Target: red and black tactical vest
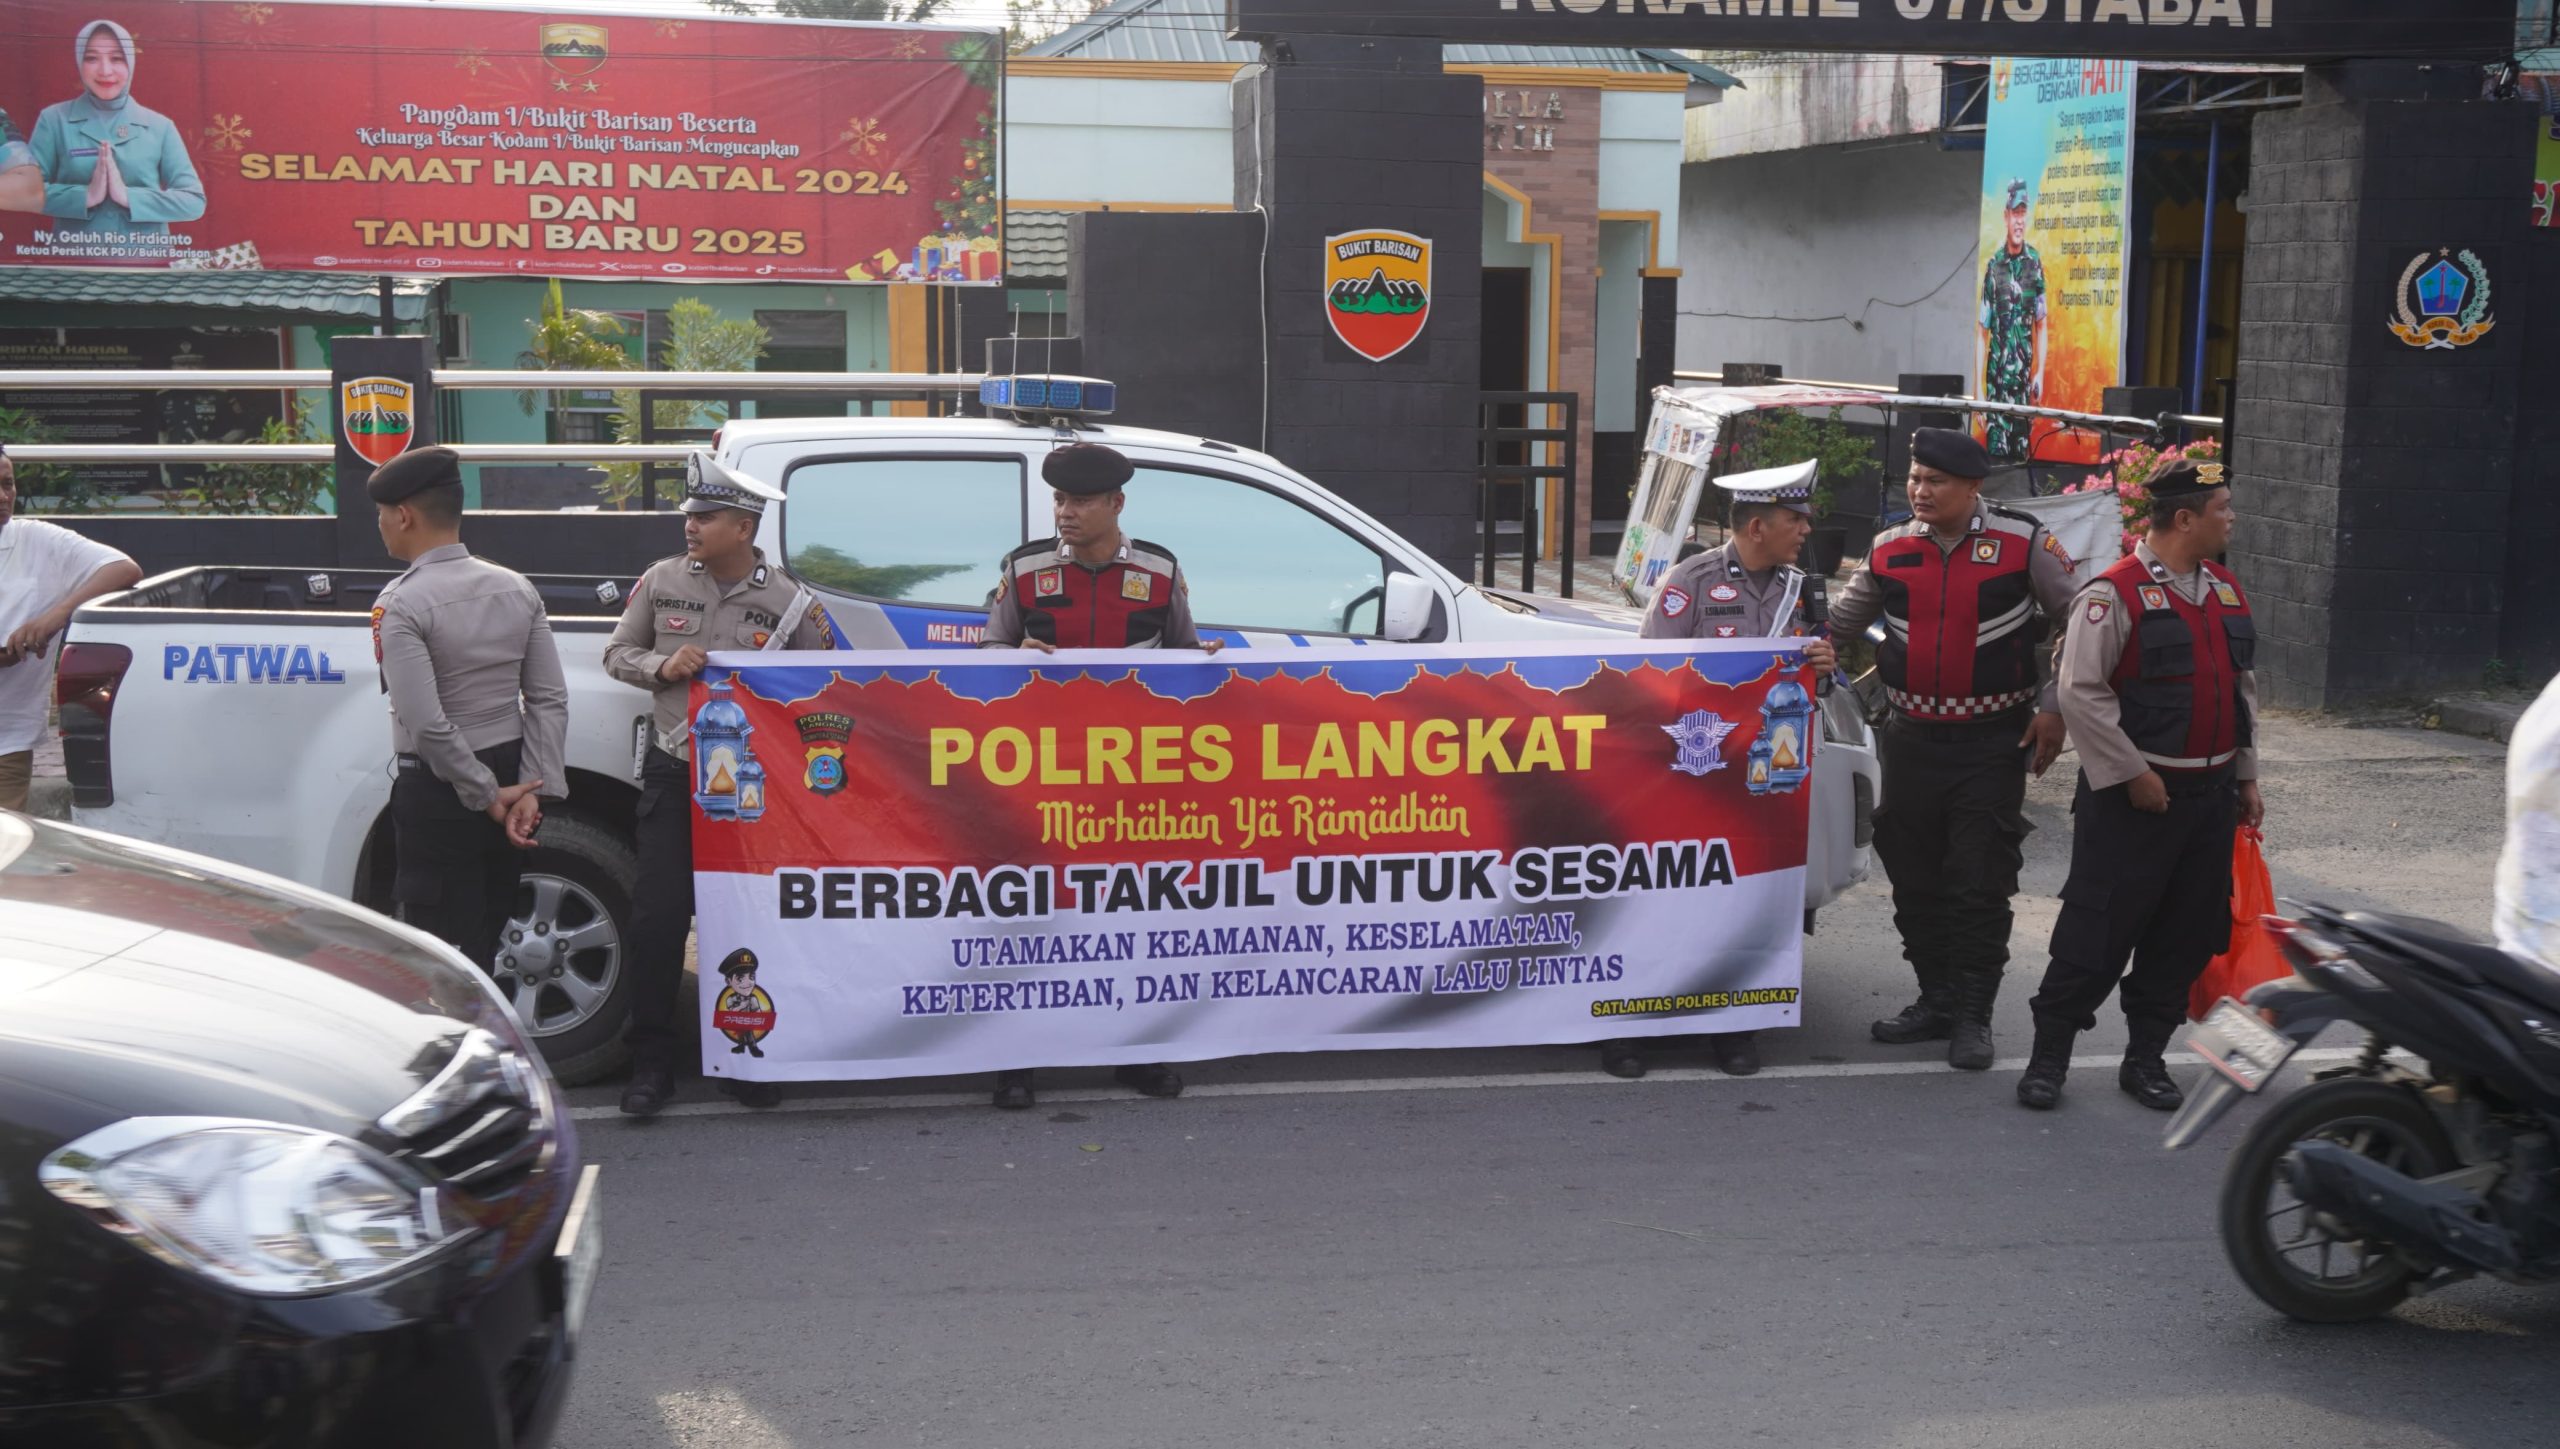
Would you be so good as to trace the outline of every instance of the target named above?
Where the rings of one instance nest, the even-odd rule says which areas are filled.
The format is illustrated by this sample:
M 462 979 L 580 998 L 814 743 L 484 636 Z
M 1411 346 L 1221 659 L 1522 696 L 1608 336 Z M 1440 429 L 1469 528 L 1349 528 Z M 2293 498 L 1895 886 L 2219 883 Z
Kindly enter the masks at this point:
M 1027 636 L 1061 648 L 1156 648 L 1169 619 L 1177 584 L 1175 559 L 1169 551 L 1141 540 L 1125 539 L 1113 561 L 1098 571 L 1076 563 L 1054 538 L 1028 543 L 1006 557 L 1007 585 L 1019 591 Z
M 1915 522 L 1909 530 L 1875 545 L 1868 566 L 1881 595 L 1886 637 L 1877 654 L 1878 668 L 1894 709 L 1910 719 L 1935 722 L 1968 722 L 2006 713 L 2035 701 L 2039 688 L 2035 657 L 2040 631 L 2030 573 L 2030 552 L 2036 544 L 2037 522 L 2027 515 L 1989 505 L 1976 517 L 1966 538 L 1950 551 L 1943 550 L 1926 526 Z
M 2254 736 L 2239 688 L 2238 673 L 2253 668 L 2255 631 L 2247 603 L 2230 572 L 2209 561 L 2202 565 L 2209 583 L 2203 603 L 2189 603 L 2170 582 L 2170 576 L 2129 553 L 2099 576 L 2114 589 L 2133 626 L 2111 679 L 2120 703 L 2120 727 L 2144 759 L 2157 771 L 2199 773 L 2224 769 Z

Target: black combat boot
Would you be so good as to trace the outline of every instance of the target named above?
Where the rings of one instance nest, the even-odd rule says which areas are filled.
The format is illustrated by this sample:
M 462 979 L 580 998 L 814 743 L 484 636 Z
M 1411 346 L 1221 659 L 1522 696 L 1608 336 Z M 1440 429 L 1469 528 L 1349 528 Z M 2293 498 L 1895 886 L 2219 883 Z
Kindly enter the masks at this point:
M 1711 1054 L 1719 1071 L 1728 1076 L 1745 1077 L 1757 1074 L 1761 1070 L 1762 1062 L 1753 1031 L 1711 1034 L 1708 1039 Z
M 2038 1110 L 2051 1110 L 2058 1104 L 2069 1069 L 2077 1031 L 2068 1025 L 2041 1019 L 2037 1020 L 2029 1064 L 2016 1089 L 2019 1102 L 2024 1106 Z
M 757 1109 L 769 1109 L 780 1105 L 783 1099 L 781 1087 L 776 1083 L 743 1081 L 731 1079 L 722 1081 L 721 1088 L 723 1093 L 744 1106 Z
M 1180 1096 L 1184 1088 L 1183 1079 L 1173 1067 L 1162 1064 L 1146 1064 L 1115 1068 L 1115 1080 L 1145 1096 L 1159 1098 L 1174 1098 Z
M 1602 1069 L 1610 1075 L 1630 1080 L 1641 1078 L 1647 1074 L 1648 1064 L 1640 1043 L 1629 1038 L 1604 1042 L 1601 1047 L 1600 1061 Z
M 642 1050 L 635 1053 L 630 1077 L 620 1101 L 620 1111 L 625 1115 L 644 1118 L 656 1115 L 675 1095 L 675 1079 L 671 1061 L 665 1052 Z
M 1914 967 L 1921 985 L 1918 998 L 1894 1017 L 1871 1023 L 1871 1035 L 1879 1042 L 1898 1045 L 1946 1039 L 1954 1028 L 1954 1004 L 1945 972 L 1938 967 Z
M 1948 1062 L 1959 1070 L 1977 1071 L 1988 1070 L 1996 1059 L 1991 1026 L 1993 1010 L 2002 972 L 1996 968 L 1966 972 L 1959 980 L 1956 1016 L 1949 1039 Z
M 2119 1088 L 2143 1106 L 2160 1111 L 2175 1111 L 2184 1104 L 2183 1093 L 2166 1069 L 2163 1054 L 2174 1027 L 2129 1023 L 2130 1034 L 2126 1053 L 2119 1072 Z
M 1027 1110 L 1035 1105 L 1034 1074 L 1030 1068 L 998 1072 L 992 1103 L 997 1108 L 1007 1110 Z

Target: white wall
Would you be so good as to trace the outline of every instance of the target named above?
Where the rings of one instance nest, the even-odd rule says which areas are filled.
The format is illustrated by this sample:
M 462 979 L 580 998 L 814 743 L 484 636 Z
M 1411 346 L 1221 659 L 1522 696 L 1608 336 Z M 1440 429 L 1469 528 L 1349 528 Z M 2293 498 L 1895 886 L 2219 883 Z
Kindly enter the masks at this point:
M 1662 233 L 1658 242 L 1662 266 L 1676 266 L 1684 97 L 1680 92 L 1602 92 L 1597 204 L 1601 211 L 1652 211 L 1662 215 Z
M 1716 103 L 1689 110 L 1686 119 L 1686 159 L 1692 163 L 1820 146 L 1924 134 L 1938 127 L 1943 83 L 1938 59 L 1924 56 L 1826 55 L 1733 64 L 1730 69 L 1744 85 L 1723 91 Z
M 1633 432 L 1639 426 L 1636 359 L 1641 347 L 1642 271 L 1647 264 L 1645 227 L 1639 223 L 1603 222 L 1600 227 L 1600 276 L 1596 284 L 1595 345 L 1596 373 L 1592 415 L 1595 432 Z
M 1227 83 L 1017 76 L 1007 80 L 1006 190 L 1016 202 L 1071 201 L 1232 205 L 1235 191 L 1230 89 Z
M 1712 370 L 1725 361 L 1778 362 L 1790 377 L 1891 384 L 1902 371 L 1969 375 L 1980 284 L 1977 243 L 1981 153 L 1947 152 L 1923 140 L 1875 147 L 1800 151 L 1691 164 L 1683 168 L 1678 361 L 1682 369 Z

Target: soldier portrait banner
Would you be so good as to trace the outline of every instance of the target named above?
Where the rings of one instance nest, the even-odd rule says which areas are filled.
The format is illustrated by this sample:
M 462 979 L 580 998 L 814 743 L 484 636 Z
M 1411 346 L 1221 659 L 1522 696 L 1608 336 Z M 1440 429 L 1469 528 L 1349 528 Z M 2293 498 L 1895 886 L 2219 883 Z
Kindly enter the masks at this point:
M 701 281 L 1000 282 L 998 132 L 1001 32 L 922 26 L 384 3 L 11 0 L 0 50 L 0 266 L 333 271 L 372 275 L 529 275 Z
M 1796 1025 L 1816 711 L 1798 641 L 1629 641 L 1602 654 L 1581 645 L 1308 649 L 1266 659 L 1116 650 L 1069 657 L 715 654 L 693 694 L 693 817 L 705 1073 L 748 1081 L 877 1079 L 1028 1067 L 1189 1061 L 1268 1052 L 1555 1043 Z
M 2002 59 L 1992 61 L 1984 151 L 1979 262 L 1975 275 L 1974 395 L 1985 400 L 2100 414 L 2106 390 L 2121 378 L 2134 124 L 2134 66 L 2126 61 Z M 2062 430 L 2054 420 L 1980 414 L 1972 424 L 1996 462 L 2095 462 L 2104 447 L 2096 434 Z

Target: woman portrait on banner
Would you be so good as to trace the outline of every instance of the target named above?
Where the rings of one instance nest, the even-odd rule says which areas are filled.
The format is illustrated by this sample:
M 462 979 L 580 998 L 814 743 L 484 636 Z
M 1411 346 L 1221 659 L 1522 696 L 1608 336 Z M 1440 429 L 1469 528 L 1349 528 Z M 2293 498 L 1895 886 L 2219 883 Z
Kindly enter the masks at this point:
M 167 233 L 170 224 L 194 221 L 206 212 L 205 193 L 174 122 L 131 99 L 136 53 L 130 33 L 113 21 L 95 20 L 80 29 L 74 49 L 84 94 L 45 108 L 35 126 L 30 147 L 45 179 L 42 210 L 55 219 L 55 231 L 98 233 Z

